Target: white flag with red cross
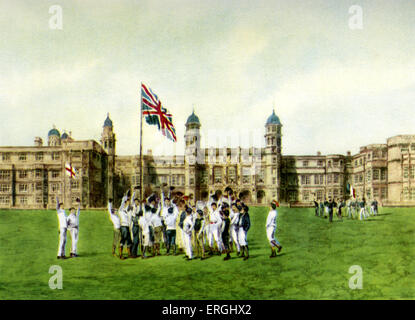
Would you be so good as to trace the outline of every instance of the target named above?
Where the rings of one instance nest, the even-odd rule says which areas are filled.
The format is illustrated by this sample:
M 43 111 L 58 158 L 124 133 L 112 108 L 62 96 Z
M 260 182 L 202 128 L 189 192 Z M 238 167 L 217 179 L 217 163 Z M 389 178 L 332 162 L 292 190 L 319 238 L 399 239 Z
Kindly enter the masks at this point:
M 77 173 L 76 170 L 70 163 L 66 163 L 65 168 L 66 174 L 71 178 L 75 178 Z

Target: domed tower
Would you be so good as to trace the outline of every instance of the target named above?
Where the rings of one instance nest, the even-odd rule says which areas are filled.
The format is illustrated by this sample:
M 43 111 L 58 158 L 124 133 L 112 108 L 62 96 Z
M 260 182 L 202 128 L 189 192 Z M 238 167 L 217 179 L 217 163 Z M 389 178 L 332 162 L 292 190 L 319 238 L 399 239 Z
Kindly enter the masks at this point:
M 202 163 L 201 161 L 202 155 L 200 147 L 200 130 L 201 124 L 198 117 L 193 110 L 192 114 L 188 118 L 185 125 L 186 128 L 184 137 L 185 139 L 185 193 L 190 194 L 192 193 L 195 197 L 199 197 L 199 182 L 197 178 L 198 176 L 198 164 Z
M 280 188 L 281 158 L 282 146 L 281 139 L 282 135 L 281 131 L 282 125 L 279 118 L 275 113 L 274 109 L 272 113 L 268 118 L 265 125 L 265 151 L 266 173 L 265 182 L 267 186 L 268 191 L 266 195 L 268 202 L 274 199 L 279 200 L 280 196 Z
M 115 168 L 115 158 L 116 142 L 115 135 L 113 131 L 113 125 L 112 121 L 109 117 L 109 113 L 108 113 L 103 126 L 103 130 L 101 138 L 101 145 L 108 155 L 107 176 L 107 187 L 108 193 L 107 191 L 108 198 L 114 198 L 114 184 L 113 184 Z
M 195 113 L 194 114 L 194 110 L 191 115 L 188 118 L 185 125 L 186 126 L 185 137 L 184 135 L 185 141 L 185 155 L 188 156 L 197 156 L 197 153 L 200 149 L 200 129 L 201 125 L 199 119 Z
M 65 131 L 61 136 L 61 143 L 67 142 L 71 142 L 74 141 L 71 136 L 71 132 L 69 132 L 69 134 Z
M 274 109 L 273 112 L 268 118 L 265 125 L 266 130 L 265 137 L 266 148 L 268 152 L 281 154 L 281 138 L 282 136 L 281 131 L 282 125 L 279 118 L 275 113 Z
M 61 144 L 60 134 L 58 130 L 57 130 L 55 126 L 48 132 L 48 146 L 60 146 Z

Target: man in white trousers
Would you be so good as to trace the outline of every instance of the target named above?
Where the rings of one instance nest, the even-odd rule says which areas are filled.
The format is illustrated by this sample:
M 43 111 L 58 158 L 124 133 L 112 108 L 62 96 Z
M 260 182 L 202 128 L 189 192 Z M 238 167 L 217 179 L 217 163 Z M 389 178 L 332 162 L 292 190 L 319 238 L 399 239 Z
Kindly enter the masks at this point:
M 221 253 L 224 249 L 222 243 L 221 237 L 221 233 L 222 219 L 218 208 L 217 207 L 216 203 L 212 203 L 211 205 L 210 216 L 210 234 L 209 245 L 211 252 L 213 248 L 213 239 L 216 243 L 218 251 L 218 255 L 221 255 Z
M 81 204 L 79 198 L 77 198 L 76 201 L 78 203 L 78 207 L 76 213 L 74 207 L 70 208 L 70 213 L 67 219 L 67 225 L 71 238 L 71 245 L 72 243 L 70 257 L 78 257 L 77 250 L 77 246 L 79 235 L 79 222 L 80 208 Z
M 277 227 L 277 218 L 278 214 L 276 209 L 279 205 L 277 201 L 273 200 L 270 205 L 271 209 L 268 215 L 266 222 L 266 232 L 271 248 L 271 254 L 270 258 L 277 257 L 275 248 L 278 248 L 278 252 L 280 252 L 282 248 L 281 244 L 278 241 L 275 236 L 275 232 Z
M 121 229 L 120 227 L 121 235 L 121 240 L 119 250 L 120 259 L 124 260 L 125 258 L 123 255 L 123 247 L 127 247 L 128 257 L 131 257 L 131 247 L 132 243 L 131 238 L 130 227 L 132 219 L 132 210 L 130 210 L 130 190 L 128 190 L 126 194 L 122 199 L 121 205 L 118 211 L 120 219 Z
M 64 209 L 63 208 L 63 203 L 60 203 L 58 197 L 56 197 L 56 204 L 57 214 L 59 226 L 59 239 L 58 250 L 57 259 L 66 259 L 65 253 L 65 249 L 67 232 L 67 217 Z
M 186 253 L 186 260 L 192 260 L 193 256 L 192 241 L 192 234 L 194 226 L 193 215 L 193 211 L 191 207 L 187 207 L 189 208 L 186 208 L 186 217 L 183 223 L 184 238 L 184 242 Z
M 152 245 L 150 230 L 150 225 L 151 221 L 150 221 L 145 217 L 145 213 L 146 211 L 150 211 L 151 213 L 151 208 L 147 205 L 145 205 L 144 210 L 145 211 L 140 211 L 139 214 L 138 223 L 141 229 L 142 237 L 142 259 L 147 259 L 148 257 L 146 254 L 149 250 Z
M 242 208 L 241 208 L 239 217 L 238 226 L 239 226 L 238 233 L 238 241 L 242 252 L 241 257 L 243 257 L 243 260 L 247 260 L 249 257 L 249 251 L 247 238 L 247 234 L 251 224 L 250 221 L 249 212 L 248 214 L 249 209 L 246 205 L 242 204 Z
M 347 215 L 349 219 L 352 217 L 352 208 L 351 210 L 352 200 L 350 199 L 348 199 L 346 203 L 347 209 Z
M 237 252 L 237 256 L 241 255 L 240 254 L 240 247 L 238 239 L 238 233 L 239 225 L 238 227 L 239 216 L 239 212 L 241 207 L 238 208 L 237 204 L 233 202 L 230 212 L 231 225 L 230 226 L 230 233 L 232 240 L 232 241 L 235 245 Z
M 108 206 L 108 208 L 109 216 L 113 224 L 114 229 L 113 236 L 112 255 L 116 257 L 116 251 L 117 249 L 120 245 L 121 234 L 120 227 L 121 229 L 120 219 L 117 211 L 112 206 L 112 199 L 109 199 Z
M 367 219 L 366 211 L 365 206 L 366 208 L 366 203 L 365 198 L 361 198 L 363 199 L 357 203 L 359 203 L 360 210 L 359 215 L 359 219 L 362 220 L 362 214 L 365 220 L 366 219 Z

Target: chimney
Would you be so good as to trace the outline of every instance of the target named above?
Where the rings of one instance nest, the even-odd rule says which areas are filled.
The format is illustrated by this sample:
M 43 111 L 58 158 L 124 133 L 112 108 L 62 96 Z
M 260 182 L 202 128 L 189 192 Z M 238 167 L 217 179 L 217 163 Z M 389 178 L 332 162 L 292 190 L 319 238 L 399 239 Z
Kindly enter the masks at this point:
M 321 156 L 321 152 L 319 151 L 317 151 L 317 156 Z
M 150 155 L 151 157 L 152 153 L 152 149 L 147 149 L 147 155 Z
M 347 156 L 351 156 L 351 151 L 347 151 Z
M 37 147 L 39 147 L 43 146 L 43 141 L 41 137 L 35 137 L 34 141 L 34 145 Z

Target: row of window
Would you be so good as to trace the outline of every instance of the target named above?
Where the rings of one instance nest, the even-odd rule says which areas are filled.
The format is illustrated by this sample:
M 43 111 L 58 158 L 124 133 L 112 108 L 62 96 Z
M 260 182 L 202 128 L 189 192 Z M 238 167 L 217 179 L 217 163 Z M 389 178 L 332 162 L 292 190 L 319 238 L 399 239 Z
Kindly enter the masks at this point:
M 409 152 L 409 146 L 405 147 L 402 147 L 401 149 L 401 153 L 405 153 Z M 410 147 L 411 152 L 412 151 L 415 151 L 415 146 L 413 143 Z
M 415 200 L 415 188 L 404 187 L 403 190 L 403 199 L 406 200 Z
M 17 173 L 17 177 L 20 179 L 26 179 L 31 177 L 32 176 L 36 178 L 42 178 L 43 176 L 44 171 L 40 169 L 36 169 L 34 170 L 18 170 Z M 9 180 L 11 177 L 11 170 L 0 170 L 0 180 Z M 61 177 L 61 171 L 59 170 L 50 170 L 50 178 L 55 179 Z
M 17 157 L 18 161 L 27 161 L 33 154 L 34 156 L 34 160 L 37 161 L 43 161 L 46 155 L 42 152 L 28 153 L 21 152 L 17 154 Z M 2 153 L 1 157 L 2 161 L 7 162 L 11 161 L 12 155 L 12 153 Z M 52 160 L 60 160 L 60 152 L 53 152 L 49 154 Z
M 354 166 L 359 166 L 363 165 L 364 161 L 364 160 L 379 159 L 385 159 L 387 156 L 387 150 L 375 150 L 371 153 L 369 153 L 365 156 L 360 157 L 359 159 L 355 159 L 354 162 Z
M 45 170 L 40 169 L 36 169 L 34 170 L 17 170 L 17 178 L 21 179 L 38 178 L 43 178 L 45 173 Z M 49 170 L 48 172 L 50 180 L 51 179 L 55 179 L 60 178 L 63 176 L 61 170 Z M 10 170 L 0 170 L 0 180 L 10 180 L 10 179 L 12 175 L 12 171 Z M 87 174 L 86 170 L 82 169 L 77 170 L 83 174 Z
M 316 165 L 319 167 L 324 167 L 326 161 L 324 160 L 311 161 L 309 160 L 303 160 L 301 163 L 303 168 L 304 167 L 311 167 Z M 343 160 L 339 160 L 335 159 L 337 160 L 328 160 L 327 163 L 327 167 L 336 167 L 343 166 L 344 162 Z M 289 167 L 295 167 L 296 165 L 296 160 L 294 159 L 290 159 L 285 161 L 285 165 Z
M 281 128 L 280 126 L 276 127 L 278 126 L 268 126 L 267 129 L 268 134 L 270 132 L 276 132 L 280 134 L 281 132 Z
M 403 175 L 404 179 L 409 179 L 407 178 L 414 179 L 415 179 L 415 166 L 404 166 L 403 169 Z
M 0 205 L 10 205 L 11 203 L 11 197 L 9 196 L 0 195 Z M 28 203 L 29 197 L 27 196 L 19 196 L 15 199 L 17 200 L 17 204 L 23 205 L 27 205 Z M 46 199 L 41 196 L 36 196 L 34 200 L 36 204 L 42 204 L 48 199 Z M 56 204 L 56 196 L 52 194 L 49 198 L 49 203 L 54 204 L 52 205 Z M 74 194 L 73 194 L 71 198 L 72 198 L 72 203 L 75 203 L 76 199 L 80 197 L 80 195 Z
M 354 183 L 362 183 L 364 178 L 364 176 L 366 176 L 366 180 L 367 182 L 376 181 L 382 180 L 382 181 L 386 180 L 387 176 L 387 172 L 386 168 L 382 168 L 380 169 L 376 169 L 368 170 L 366 171 L 366 175 L 364 175 L 364 173 L 355 174 L 354 177 Z
M 22 183 L 18 183 L 17 186 L 17 190 L 20 192 L 28 192 L 29 190 L 30 184 Z M 0 184 L 0 193 L 10 193 L 12 188 L 10 184 Z M 49 185 L 49 189 L 53 192 L 59 191 L 60 189 L 61 184 L 59 183 L 50 183 Z M 31 184 L 32 189 L 30 190 L 35 191 L 39 191 L 43 190 L 44 186 L 42 183 L 34 183 L 36 184 Z M 73 180 L 71 182 L 71 189 L 75 190 L 80 188 L 80 184 L 79 181 Z
M 317 201 L 322 201 L 327 198 L 328 199 L 336 199 L 343 198 L 343 193 L 342 189 L 334 189 L 328 190 L 326 195 L 323 189 L 315 191 L 316 192 L 308 190 L 303 190 L 301 194 L 303 201 L 313 201 L 316 197 Z M 378 198 L 387 199 L 387 188 L 373 188 L 373 198 L 377 199 Z M 411 188 L 410 193 L 407 187 L 406 190 L 404 188 L 404 198 L 408 200 L 415 200 L 415 188 Z M 372 191 L 369 187 L 366 191 L 366 195 L 367 199 L 372 199 Z M 291 193 L 292 197 L 288 201 L 294 201 L 297 200 L 293 198 L 293 193 Z
M 300 176 L 301 185 L 310 185 L 314 182 L 314 185 L 324 185 L 326 180 L 327 184 L 335 183 L 335 184 L 339 183 L 343 183 L 343 176 L 339 174 L 330 174 L 326 175 L 326 179 L 325 180 L 325 175 L 323 174 L 307 174 L 305 175 L 300 175 L 299 178 Z M 295 174 L 288 174 L 286 179 L 282 179 L 281 184 L 283 186 L 287 185 L 286 184 L 290 186 L 294 186 L 298 185 L 298 176 Z M 274 185 L 276 180 L 274 177 L 273 180 Z

